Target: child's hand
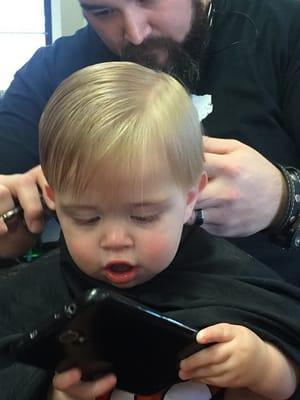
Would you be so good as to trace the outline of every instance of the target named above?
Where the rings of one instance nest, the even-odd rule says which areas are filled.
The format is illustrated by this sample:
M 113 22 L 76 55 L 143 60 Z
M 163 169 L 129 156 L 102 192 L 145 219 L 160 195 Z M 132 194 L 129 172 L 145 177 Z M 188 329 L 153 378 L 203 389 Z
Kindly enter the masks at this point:
M 253 332 L 246 327 L 224 323 L 220 323 L 201 330 L 197 336 L 197 341 L 202 344 L 215 343 L 211 346 L 192 355 L 181 362 L 180 365 L 179 377 L 184 380 L 193 379 L 211 385 L 222 387 L 247 387 L 255 385 L 256 380 L 259 380 L 264 373 L 266 352 L 267 345 Z
M 51 400 L 89 400 L 94 399 L 105 394 L 113 389 L 116 384 L 116 377 L 111 374 L 105 376 L 97 380 L 93 381 L 85 382 L 81 381 L 81 374 L 80 370 L 75 368 L 65 372 L 55 375 L 53 379 L 54 392 L 53 392 Z

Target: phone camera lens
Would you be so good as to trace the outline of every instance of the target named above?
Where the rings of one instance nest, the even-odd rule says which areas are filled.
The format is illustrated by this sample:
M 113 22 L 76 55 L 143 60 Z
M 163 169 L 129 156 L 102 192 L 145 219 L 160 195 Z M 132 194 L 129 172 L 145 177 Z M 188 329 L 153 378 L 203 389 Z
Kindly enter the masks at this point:
M 67 315 L 68 317 L 69 315 L 69 317 L 74 315 L 76 313 L 77 307 L 75 303 L 73 303 L 71 304 L 67 306 L 66 305 L 65 311 Z

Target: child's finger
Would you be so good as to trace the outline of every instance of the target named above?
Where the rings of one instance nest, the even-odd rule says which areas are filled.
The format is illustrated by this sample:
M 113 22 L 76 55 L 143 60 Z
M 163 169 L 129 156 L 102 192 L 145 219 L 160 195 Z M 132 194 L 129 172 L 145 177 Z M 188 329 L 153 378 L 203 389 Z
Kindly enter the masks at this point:
M 108 392 L 112 390 L 116 384 L 116 378 L 113 374 L 109 374 L 95 381 L 84 382 L 82 381 L 70 387 L 64 392 L 68 395 L 73 398 L 80 400 L 89 400 L 92 398 L 96 398 L 103 395 Z
M 235 337 L 237 327 L 231 324 L 225 323 L 218 323 L 220 324 L 213 325 L 203 329 L 199 331 L 196 338 L 197 342 L 202 344 L 215 343 L 222 343 L 230 341 Z
M 61 373 L 55 374 L 54 378 L 53 379 L 53 386 L 58 390 L 63 391 L 67 389 L 71 386 L 79 382 L 80 382 L 81 376 L 81 372 L 78 368 L 74 368 L 67 371 Z
M 180 370 L 179 373 L 179 377 L 183 380 L 197 380 L 203 382 L 208 382 L 210 379 L 210 383 L 214 378 L 214 380 L 226 375 L 227 371 L 226 367 L 222 364 L 212 364 L 214 365 L 209 365 L 203 368 L 200 368 L 192 370 L 184 371 L 186 370 Z
M 223 343 L 217 343 L 205 349 L 199 351 L 188 357 L 180 362 L 180 371 L 188 372 L 193 374 L 196 370 L 206 368 L 211 365 L 215 365 L 226 362 L 226 361 L 230 356 L 230 352 L 228 352 Z

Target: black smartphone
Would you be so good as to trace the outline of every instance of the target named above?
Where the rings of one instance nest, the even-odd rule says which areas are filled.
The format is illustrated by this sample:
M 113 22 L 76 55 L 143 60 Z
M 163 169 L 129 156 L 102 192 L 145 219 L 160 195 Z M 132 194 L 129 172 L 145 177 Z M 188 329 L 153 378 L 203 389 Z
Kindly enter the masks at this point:
M 117 387 L 122 390 L 142 395 L 148 395 L 159 391 L 179 381 L 178 374 L 178 365 L 180 360 L 205 347 L 195 342 L 197 331 L 174 320 L 164 316 L 154 310 L 115 292 L 92 289 L 84 296 L 78 300 L 65 306 L 61 312 L 56 314 L 42 326 L 35 329 L 23 335 L 14 348 L 16 360 L 52 371 L 62 372 L 73 367 L 79 367 L 82 371 L 84 380 L 92 380 L 112 371 L 117 377 Z

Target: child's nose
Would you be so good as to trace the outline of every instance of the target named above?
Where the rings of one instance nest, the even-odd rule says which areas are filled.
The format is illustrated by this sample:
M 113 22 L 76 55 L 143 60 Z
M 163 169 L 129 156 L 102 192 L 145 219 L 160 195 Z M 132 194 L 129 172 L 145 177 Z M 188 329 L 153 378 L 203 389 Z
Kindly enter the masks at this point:
M 111 226 L 107 228 L 102 236 L 101 241 L 101 247 L 106 250 L 120 250 L 131 247 L 133 245 L 133 241 L 131 236 L 129 234 L 126 229 L 125 229 L 121 226 L 115 225 L 117 226 Z
M 147 18 L 146 12 L 137 7 L 131 7 L 124 15 L 124 36 L 125 40 L 134 45 L 140 45 L 151 33 L 152 29 Z

